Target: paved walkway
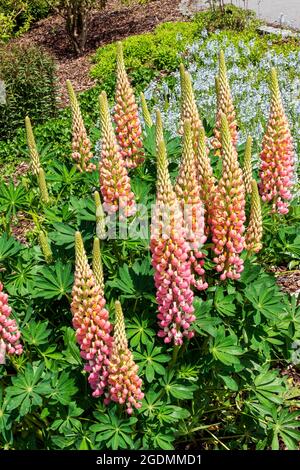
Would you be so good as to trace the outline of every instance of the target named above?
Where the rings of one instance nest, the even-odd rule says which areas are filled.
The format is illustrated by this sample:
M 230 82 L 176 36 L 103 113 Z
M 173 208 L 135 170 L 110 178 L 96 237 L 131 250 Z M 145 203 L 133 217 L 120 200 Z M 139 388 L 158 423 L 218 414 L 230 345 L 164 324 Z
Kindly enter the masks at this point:
M 256 11 L 257 15 L 261 18 L 270 22 L 274 22 L 278 23 L 282 22 L 283 25 L 285 25 L 300 29 L 300 0 L 233 0 L 233 3 L 243 8 L 245 4 L 247 8 L 248 8 Z M 226 3 L 231 3 L 231 0 L 225 0 Z

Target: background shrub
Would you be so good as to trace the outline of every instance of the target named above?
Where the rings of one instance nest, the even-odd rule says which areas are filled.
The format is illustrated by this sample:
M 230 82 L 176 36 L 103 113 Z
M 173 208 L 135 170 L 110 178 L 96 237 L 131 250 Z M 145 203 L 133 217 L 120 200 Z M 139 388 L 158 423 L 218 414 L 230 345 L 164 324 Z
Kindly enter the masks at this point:
M 0 0 L 0 42 L 9 40 L 12 36 L 17 36 L 28 30 L 33 22 L 38 20 L 47 16 L 50 10 L 49 3 L 45 0 Z
M 192 22 L 186 23 L 179 22 L 175 23 L 165 23 L 158 26 L 153 33 L 149 33 L 130 37 L 122 41 L 126 67 L 133 84 L 139 92 L 150 82 L 153 77 L 165 71 L 172 71 L 177 69 L 180 62 L 180 58 L 178 53 L 184 51 L 186 45 L 192 42 L 195 36 L 197 29 L 197 25 Z M 91 71 L 92 78 L 96 78 L 99 84 L 109 95 L 113 94 L 115 83 L 116 51 L 116 46 L 114 43 L 98 49 L 94 58 L 95 64 Z
M 201 31 L 205 28 L 209 31 L 221 30 L 225 29 L 238 31 L 251 30 L 255 30 L 260 23 L 254 11 L 236 7 L 233 5 L 227 5 L 222 8 L 216 8 L 201 12 L 195 15 L 195 21 L 198 26 L 198 30 Z
M 19 46 L 14 46 L 11 48 L 2 48 L 1 52 L 0 75 L 0 79 L 4 81 L 6 93 L 6 100 L 5 104 L 0 104 L 0 139 L 6 139 L 11 137 L 19 126 L 23 126 L 25 117 L 28 113 L 32 119 L 36 123 L 42 122 L 55 115 L 56 111 L 56 98 L 55 65 L 53 59 L 47 54 L 37 47 Z

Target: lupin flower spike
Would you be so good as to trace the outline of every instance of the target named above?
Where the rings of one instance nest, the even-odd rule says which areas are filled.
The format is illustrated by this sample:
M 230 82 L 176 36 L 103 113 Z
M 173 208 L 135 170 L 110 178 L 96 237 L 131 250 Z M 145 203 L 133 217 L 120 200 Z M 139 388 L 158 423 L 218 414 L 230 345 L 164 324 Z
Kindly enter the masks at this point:
M 72 157 L 75 162 L 77 167 L 80 172 L 91 172 L 97 168 L 90 160 L 94 157 L 91 151 L 91 143 L 88 137 L 80 109 L 78 101 L 71 82 L 68 79 L 66 83 L 69 96 L 72 116 Z
M 22 354 L 23 350 L 22 346 L 19 341 L 21 334 L 18 328 L 16 321 L 10 317 L 12 309 L 8 304 L 8 295 L 3 292 L 3 285 L 0 281 L 0 364 L 5 364 L 5 358 L 6 354 L 11 355 L 18 355 Z
M 112 343 L 112 339 L 110 335 L 111 329 L 108 312 L 105 307 L 105 300 L 101 292 L 101 288 L 96 281 L 95 277 L 88 263 L 81 235 L 78 231 L 75 235 L 75 275 L 72 296 L 71 311 L 73 315 L 73 325 L 76 331 L 76 338 L 81 350 L 81 355 L 86 361 L 85 370 L 89 372 L 88 380 L 93 391 L 93 396 L 97 397 L 103 394 L 107 385 L 108 373 L 107 369 Z
M 221 129 L 223 164 L 223 169 L 222 176 L 216 189 L 212 207 L 212 217 L 211 224 L 213 248 L 216 256 L 213 261 L 217 264 L 216 269 L 220 274 L 221 281 L 227 278 L 234 279 L 239 279 L 240 274 L 243 270 L 243 261 L 239 255 L 242 251 L 244 247 L 244 237 L 243 237 L 245 217 L 245 193 L 242 172 L 239 166 L 237 158 L 237 152 L 232 142 L 230 131 L 226 116 L 223 114 L 221 117 Z
M 149 128 L 153 126 L 153 122 L 148 108 L 147 103 L 143 92 L 140 94 L 142 111 L 144 121 L 147 127 L 149 127 Z
M 206 229 L 206 234 L 208 231 L 208 226 L 210 226 L 211 220 L 211 210 L 213 197 L 216 187 L 216 182 L 211 165 L 209 156 L 209 152 L 206 143 L 206 137 L 204 127 L 199 132 L 199 139 L 195 162 L 196 167 L 196 171 L 200 194 L 200 198 L 204 205 L 205 209 Z
M 224 113 L 227 119 L 231 137 L 233 145 L 236 146 L 238 138 L 236 116 L 232 98 L 228 79 L 226 66 L 224 52 L 220 50 L 219 63 L 219 74 L 216 80 L 217 100 L 217 108 L 216 123 L 214 131 L 215 136 L 212 142 L 216 155 L 220 156 L 221 154 L 222 143 L 221 132 L 221 117 Z
M 51 248 L 46 234 L 42 231 L 40 231 L 39 236 L 39 241 L 40 247 L 45 259 L 46 263 L 51 263 L 53 259 Z
M 49 202 L 50 201 L 46 183 L 45 174 L 43 168 L 41 168 L 39 169 L 38 178 L 38 183 L 41 195 L 41 199 L 43 203 L 48 204 Z
M 172 186 L 168 170 L 168 165 L 165 142 L 162 137 L 161 113 L 157 112 L 156 134 L 158 139 L 156 143 L 157 153 L 157 196 L 155 210 L 152 218 L 150 247 L 152 254 L 152 262 L 155 272 L 156 297 L 158 305 L 158 317 L 160 329 L 158 336 L 163 337 L 166 344 L 173 341 L 175 346 L 181 346 L 185 337 L 190 338 L 195 334 L 191 329 L 191 324 L 195 320 L 193 304 L 193 293 L 191 289 L 192 277 L 190 263 L 188 259 L 189 247 L 185 239 L 185 232 L 183 226 L 183 218 L 181 209 Z
M 121 156 L 114 131 L 112 126 L 106 94 L 103 90 L 100 96 L 100 118 L 102 137 L 102 142 L 101 159 L 99 167 L 100 175 L 100 186 L 104 202 L 103 207 L 110 214 L 115 212 L 120 208 L 125 216 L 130 216 L 134 214 L 136 210 L 133 192 L 131 190 L 130 181 L 123 158 Z
M 179 171 L 175 187 L 175 192 L 184 214 L 185 237 L 190 247 L 189 253 L 189 261 L 191 264 L 193 284 L 198 290 L 205 290 L 208 286 L 204 279 L 204 255 L 201 249 L 206 240 L 204 233 L 204 208 L 200 196 L 200 189 L 197 181 L 195 163 L 193 151 L 193 146 L 190 121 L 186 120 L 184 123 L 183 150 Z
M 144 160 L 144 154 L 142 140 L 141 141 L 142 130 L 138 114 L 138 108 L 135 99 L 134 93 L 129 81 L 125 68 L 122 48 L 122 44 L 119 40 L 117 43 L 117 72 L 116 95 L 116 104 L 114 110 L 114 119 L 116 126 L 116 134 L 118 143 L 120 147 L 121 155 L 127 168 L 134 168 L 141 164 Z
M 27 143 L 30 155 L 31 161 L 31 165 L 32 171 L 34 175 L 38 176 L 39 171 L 40 167 L 41 167 L 40 162 L 39 154 L 37 149 L 35 140 L 31 124 L 30 118 L 26 115 L 25 122 L 27 141 Z
M 105 224 L 105 216 L 103 210 L 101 201 L 100 196 L 98 191 L 94 191 L 94 197 L 96 209 L 96 233 L 97 237 L 101 240 L 105 239 L 106 235 Z
M 250 219 L 248 227 L 246 231 L 245 240 L 245 247 L 251 254 L 252 252 L 256 253 L 260 251 L 262 247 L 261 241 L 263 232 L 262 221 L 261 207 L 260 198 L 256 181 L 253 178 L 251 184 L 252 185 L 251 198 L 251 206 Z
M 95 237 L 94 239 L 93 248 L 93 260 L 92 265 L 93 271 L 95 278 L 96 281 L 101 290 L 100 293 L 103 298 L 104 296 L 104 279 L 102 261 L 101 255 L 100 242 L 99 238 Z
M 271 71 L 271 104 L 269 118 L 266 132 L 263 139 L 261 155 L 260 178 L 259 190 L 263 201 L 272 203 L 272 213 L 277 212 L 280 214 L 284 214 L 288 213 L 288 204 L 292 197 L 291 190 L 293 185 L 294 173 L 294 152 L 293 143 L 288 123 L 283 106 L 276 71 L 273 67 Z
M 183 64 L 180 64 L 181 88 L 181 110 L 180 127 L 179 132 L 183 135 L 183 128 L 185 120 L 190 120 L 192 132 L 193 148 L 195 152 L 197 151 L 199 135 L 199 131 L 204 127 L 201 120 L 199 114 L 194 94 L 191 78 L 190 74 L 185 70 Z
M 138 375 L 138 367 L 134 362 L 132 353 L 129 349 L 126 335 L 124 318 L 120 302 L 116 300 L 115 305 L 115 309 L 116 317 L 114 329 L 112 352 L 110 357 L 108 383 L 108 394 L 104 401 L 107 405 L 111 400 L 117 403 L 126 405 L 126 411 L 130 416 L 133 412 L 133 408 L 140 408 L 144 394 L 141 390 L 142 382 Z
M 252 171 L 252 137 L 248 136 L 246 143 L 244 159 L 243 172 L 243 177 L 245 188 L 245 190 L 247 194 L 251 194 L 252 190 L 252 178 L 253 180 Z

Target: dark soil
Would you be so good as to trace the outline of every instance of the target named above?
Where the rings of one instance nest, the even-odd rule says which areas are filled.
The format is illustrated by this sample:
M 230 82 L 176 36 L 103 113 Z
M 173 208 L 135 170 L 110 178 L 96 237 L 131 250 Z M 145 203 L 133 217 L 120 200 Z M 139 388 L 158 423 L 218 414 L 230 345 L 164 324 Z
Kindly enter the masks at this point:
M 67 103 L 65 84 L 66 79 L 70 79 L 76 91 L 83 91 L 93 86 L 94 82 L 89 76 L 89 72 L 91 65 L 91 57 L 97 48 L 104 45 L 124 38 L 128 36 L 153 31 L 156 25 L 164 22 L 185 20 L 178 9 L 180 0 L 152 0 L 144 5 L 134 5 L 127 7 L 120 5 L 120 0 L 108 0 L 106 8 L 101 11 L 94 11 L 91 21 L 85 55 L 81 57 L 76 57 L 73 51 L 72 46 L 65 31 L 64 19 L 59 16 L 52 16 L 38 22 L 34 25 L 30 31 L 12 42 L 21 44 L 36 45 L 42 47 L 54 57 L 58 67 L 57 74 L 59 89 L 59 97 L 63 106 Z

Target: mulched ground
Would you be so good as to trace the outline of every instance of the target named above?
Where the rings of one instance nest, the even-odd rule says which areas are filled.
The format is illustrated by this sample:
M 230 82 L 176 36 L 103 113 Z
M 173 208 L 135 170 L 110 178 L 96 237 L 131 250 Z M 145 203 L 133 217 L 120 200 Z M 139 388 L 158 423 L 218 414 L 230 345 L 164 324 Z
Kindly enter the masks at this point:
M 29 45 L 34 44 L 40 46 L 54 56 L 58 66 L 57 74 L 59 86 L 59 94 L 62 106 L 67 103 L 65 85 L 66 79 L 70 79 L 76 91 L 83 91 L 93 86 L 94 82 L 89 76 L 89 72 L 91 65 L 91 56 L 98 47 L 124 38 L 128 36 L 153 31 L 156 25 L 163 22 L 186 20 L 182 15 L 178 8 L 180 0 L 152 0 L 145 5 L 134 5 L 130 7 L 120 6 L 119 0 L 109 0 L 104 10 L 94 12 L 90 26 L 85 55 L 79 58 L 74 55 L 71 44 L 65 32 L 64 21 L 60 16 L 51 16 L 35 24 L 32 29 L 21 37 L 11 42 Z

